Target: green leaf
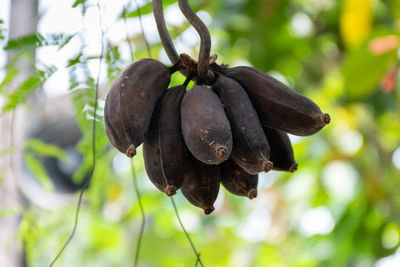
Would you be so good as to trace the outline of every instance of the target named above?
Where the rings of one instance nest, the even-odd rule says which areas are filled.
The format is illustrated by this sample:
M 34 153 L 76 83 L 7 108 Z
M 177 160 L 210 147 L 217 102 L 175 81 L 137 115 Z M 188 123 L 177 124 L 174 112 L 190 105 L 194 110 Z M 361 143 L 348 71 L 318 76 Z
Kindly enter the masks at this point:
M 342 69 L 345 81 L 346 91 L 349 97 L 354 99 L 366 97 L 372 93 L 377 87 L 380 80 L 395 63 L 397 60 L 397 50 L 392 50 L 382 54 L 377 55 L 372 53 L 369 47 L 369 40 L 360 48 L 349 55 L 346 60 Z
M 8 84 L 19 74 L 19 70 L 15 68 L 9 68 L 7 71 L 5 76 L 3 80 L 0 84 L 0 92 L 2 92 L 4 87 Z
M 144 15 L 149 14 L 153 12 L 152 6 L 152 2 L 151 1 L 138 8 L 135 7 L 134 10 L 130 11 L 125 11 L 122 15 L 121 13 L 121 18 L 130 18 L 139 17 L 139 11 L 141 15 Z M 166 0 L 164 1 L 163 2 L 163 8 L 164 8 L 178 1 L 174 0 Z M 125 17 L 124 15 L 125 12 Z
M 29 77 L 16 88 L 11 94 L 7 95 L 8 101 L 3 108 L 3 112 L 8 112 L 12 110 L 24 100 L 30 93 L 43 84 L 45 80 L 49 77 L 55 72 L 55 68 L 46 68 L 45 71 L 38 70 L 35 74 Z
M 81 14 L 84 15 L 85 15 L 86 12 L 88 7 L 87 8 L 86 2 L 87 4 L 87 0 L 77 0 L 73 3 L 72 7 L 75 8 L 79 6 L 81 6 Z
M 391 7 L 390 9 L 396 19 L 400 19 L 400 0 L 394 0 L 390 1 L 390 7 Z
M 26 35 L 13 39 L 9 40 L 4 48 L 4 50 L 8 50 L 27 49 L 41 47 L 45 45 L 46 41 L 43 36 L 39 33 L 35 33 L 33 34 Z
M 46 143 L 41 140 L 37 139 L 30 139 L 25 142 L 25 149 L 34 151 L 36 155 L 40 156 L 44 156 L 53 157 L 65 162 L 66 160 L 67 162 L 67 155 L 64 150 L 55 145 Z
M 45 46 L 51 46 L 55 45 L 59 47 L 59 49 L 63 48 L 76 34 L 68 35 L 61 33 L 56 33 L 47 35 L 46 37 L 39 33 L 33 33 L 9 40 L 3 50 L 15 50 L 28 49 L 37 48 Z
M 11 206 L 13 207 L 8 207 L 1 210 L 0 211 L 0 218 L 2 218 L 12 215 L 14 215 L 22 213 L 23 209 L 22 211 L 21 207 L 17 206 Z
M 25 162 L 28 168 L 37 179 L 40 184 L 42 185 L 44 189 L 48 191 L 52 191 L 54 190 L 54 186 L 51 180 L 41 162 L 31 153 L 25 153 Z
M 87 1 L 85 0 L 77 0 L 73 3 L 72 7 L 74 8 L 80 5 L 85 3 Z

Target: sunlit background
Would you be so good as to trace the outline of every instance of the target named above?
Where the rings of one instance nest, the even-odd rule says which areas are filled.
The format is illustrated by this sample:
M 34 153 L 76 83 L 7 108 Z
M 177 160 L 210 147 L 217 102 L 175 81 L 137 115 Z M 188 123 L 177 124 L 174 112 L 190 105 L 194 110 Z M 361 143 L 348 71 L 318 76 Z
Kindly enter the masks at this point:
M 187 202 L 179 191 L 175 197 L 182 220 L 200 253 L 204 266 L 357 266 L 400 267 L 400 87 L 398 82 L 400 51 L 400 0 L 387 1 L 371 0 L 220 0 L 192 0 L 191 5 L 209 28 L 212 38 L 212 53 L 218 54 L 218 63 L 253 66 L 266 72 L 315 101 L 333 120 L 321 132 L 309 137 L 290 136 L 299 168 L 294 174 L 273 171 L 259 175 L 259 193 L 256 199 L 251 200 L 234 196 L 221 187 L 214 213 L 207 216 Z M 21 224 L 14 236 L 24 253 L 28 266 L 47 266 L 67 239 L 73 225 L 78 189 L 91 167 L 91 129 L 93 114 L 94 83 L 97 79 L 103 40 L 106 50 L 100 74 L 100 94 L 96 140 L 98 156 L 96 168 L 89 189 L 85 194 L 76 235 L 56 266 L 132 266 L 141 220 L 138 203 L 135 194 L 130 160 L 110 145 L 104 130 L 103 113 L 104 101 L 113 79 L 131 59 L 128 40 L 132 43 L 135 58 L 148 57 L 144 38 L 150 43 L 152 57 L 170 66 L 170 61 L 162 48 L 151 9 L 151 1 L 139 0 L 144 30 L 142 34 L 135 1 L 105 1 L 39 0 L 38 40 L 10 43 L 8 37 L 10 1 L 0 0 L 0 29 L 4 29 L 0 55 L 0 107 L 5 115 L 16 108 L 25 110 L 29 121 L 32 115 L 37 125 L 28 131 L 26 142 L 20 146 L 25 150 L 22 177 L 18 178 L 20 191 L 27 199 L 27 206 L 13 206 L 0 211 L 0 217 L 21 215 Z M 169 199 L 152 185 L 146 175 L 140 148 L 133 162 L 146 216 L 146 225 L 140 252 L 139 266 L 192 266 L 196 260 L 189 243 L 179 225 Z M 6 53 L 10 51 L 20 52 L 35 47 L 36 51 L 35 67 L 47 73 L 36 90 L 41 92 L 35 99 L 43 105 L 44 115 L 36 116 L 28 97 L 35 94 L 34 89 L 22 97 L 11 97 L 5 90 L 13 68 L 11 63 L 7 64 Z M 198 56 L 199 37 L 181 13 L 176 1 L 164 1 L 166 20 L 177 51 Z M 183 76 L 174 73 L 171 85 L 182 83 Z M 63 143 L 60 137 L 71 138 L 70 130 L 75 138 Z M 122 14 L 126 8 L 126 19 Z

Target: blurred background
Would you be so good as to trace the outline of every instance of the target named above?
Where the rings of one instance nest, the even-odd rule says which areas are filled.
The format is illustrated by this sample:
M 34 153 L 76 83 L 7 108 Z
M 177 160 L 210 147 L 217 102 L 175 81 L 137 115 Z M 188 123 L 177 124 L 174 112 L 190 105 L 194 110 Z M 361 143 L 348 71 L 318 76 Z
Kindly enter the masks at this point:
M 218 54 L 218 63 L 253 66 L 273 76 L 316 102 L 332 119 L 331 124 L 315 135 L 307 137 L 290 136 L 299 168 L 294 174 L 273 171 L 260 175 L 259 194 L 253 201 L 227 193 L 221 186 L 215 212 L 207 216 L 187 202 L 179 191 L 175 197 L 182 220 L 193 240 L 205 266 L 373 266 L 377 267 L 400 266 L 400 86 L 398 82 L 400 50 L 400 0 L 226 0 L 222 1 L 192 0 L 190 4 L 210 29 L 212 40 L 212 53 Z M 141 222 L 141 216 L 134 188 L 131 161 L 111 146 L 105 133 L 103 118 L 104 101 L 111 84 L 121 69 L 131 61 L 130 40 L 135 59 L 149 57 L 144 39 L 148 41 L 152 57 L 171 65 L 160 42 L 151 8 L 151 0 L 92 1 L 88 0 L 0 0 L 0 135 L 0 266 L 48 266 L 69 236 L 73 226 L 78 193 L 92 166 L 92 122 L 96 118 L 96 167 L 89 188 L 84 195 L 76 235 L 55 266 L 132 266 Z M 170 200 L 150 183 L 144 170 L 141 148 L 132 162 L 136 173 L 145 213 L 146 224 L 140 251 L 139 266 L 192 266 L 196 259 L 175 215 Z M 199 46 L 199 36 L 183 17 L 175 0 L 164 0 L 166 22 L 179 54 L 185 52 L 197 58 Z M 93 113 L 97 78 L 100 83 L 97 115 Z M 185 77 L 175 73 L 170 86 L 182 83 Z M 138 17 L 142 15 L 143 35 Z

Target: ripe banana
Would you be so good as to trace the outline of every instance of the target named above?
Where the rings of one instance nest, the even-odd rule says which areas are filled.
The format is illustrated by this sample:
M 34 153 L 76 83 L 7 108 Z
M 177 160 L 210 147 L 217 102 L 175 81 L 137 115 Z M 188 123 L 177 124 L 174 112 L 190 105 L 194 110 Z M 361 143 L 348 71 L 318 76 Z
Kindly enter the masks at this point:
M 136 154 L 136 148 L 141 144 L 148 129 L 153 111 L 157 101 L 168 87 L 171 76 L 171 71 L 164 65 L 158 61 L 153 59 L 148 58 L 134 61 L 123 70 L 121 72 L 114 82 L 106 100 L 105 118 L 108 135 L 112 144 L 120 151 L 127 154 L 127 156 L 132 157 Z
M 219 75 L 213 88 L 220 98 L 225 107 L 225 110 L 231 126 L 233 139 L 233 145 L 231 157 L 236 163 L 247 172 L 254 175 L 262 171 L 267 172 L 271 170 L 274 165 L 269 161 L 270 155 L 270 147 L 257 115 L 249 98 L 242 86 L 234 80 L 223 75 Z
M 157 104 L 152 117 L 149 129 L 144 141 L 143 151 L 145 167 L 149 178 L 158 189 L 170 196 L 174 195 L 183 183 L 185 168 L 185 160 L 188 156 L 188 151 L 181 135 L 180 107 L 181 101 L 186 91 L 184 86 L 176 86 L 168 90 L 161 98 Z
M 181 109 L 182 132 L 186 145 L 194 157 L 206 164 L 218 164 L 228 159 L 232 149 L 232 136 L 230 124 L 225 114 L 222 104 L 217 95 L 208 88 L 203 86 L 195 86 L 186 93 L 182 101 Z
M 220 165 L 221 179 L 222 184 L 227 190 L 233 194 L 240 196 L 245 196 L 251 199 L 257 197 L 258 175 L 251 175 L 245 171 L 231 159 L 227 160 Z
M 289 138 L 287 133 L 279 130 L 267 127 L 263 127 L 271 148 L 271 155 L 270 159 L 274 164 L 273 168 L 274 170 L 294 172 L 297 170 L 298 164 L 295 160 L 294 155 L 293 149 Z
M 298 93 L 272 77 L 256 69 L 249 67 L 236 67 L 232 68 L 224 68 L 225 75 L 238 81 L 244 88 L 248 94 L 259 116 L 262 125 L 282 130 L 295 135 L 304 136 L 310 135 L 317 132 L 330 122 L 330 116 L 321 112 L 320 108 L 312 101 Z

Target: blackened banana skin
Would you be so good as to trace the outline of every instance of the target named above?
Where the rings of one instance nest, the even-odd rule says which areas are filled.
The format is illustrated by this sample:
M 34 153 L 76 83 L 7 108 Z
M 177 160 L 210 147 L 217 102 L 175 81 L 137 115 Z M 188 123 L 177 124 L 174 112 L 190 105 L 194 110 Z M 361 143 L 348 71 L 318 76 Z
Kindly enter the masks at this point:
M 112 145 L 118 149 L 122 153 L 126 153 L 128 148 L 131 144 L 129 140 L 126 135 L 122 122 L 121 117 L 120 111 L 119 90 L 111 90 L 107 96 L 105 103 L 104 111 L 104 115 L 106 130 L 107 135 Z M 112 106 L 113 105 L 110 111 L 110 102 Z M 128 156 L 132 157 L 134 155 L 130 154 Z
M 248 94 L 259 116 L 262 125 L 279 129 L 292 134 L 302 136 L 312 135 L 320 130 L 331 121 L 328 114 L 322 113 L 319 107 L 314 102 L 298 93 L 272 77 L 256 69 L 249 67 L 235 67 L 233 68 L 226 68 L 224 71 L 225 75 L 238 81 L 244 88 Z
M 220 166 L 221 182 L 224 187 L 230 192 L 235 195 L 248 197 L 250 199 L 257 197 L 258 175 L 252 175 L 248 173 L 235 163 L 232 159 L 228 159 L 227 161 L 223 162 Z
M 256 112 L 248 96 L 242 86 L 234 80 L 223 75 L 219 75 L 213 87 L 217 94 L 220 98 L 225 107 L 225 110 L 231 126 L 233 139 L 233 145 L 231 157 L 236 163 L 247 172 L 254 175 L 262 171 L 267 172 L 271 170 L 274 165 L 269 161 L 270 155 L 270 148 L 266 137 Z
M 270 160 L 274 163 L 273 170 L 293 172 L 297 171 L 298 164 L 295 160 L 293 150 L 288 134 L 282 131 L 267 127 L 263 127 L 271 148 L 271 153 Z
M 147 58 L 134 61 L 123 70 L 121 72 L 114 82 L 106 100 L 107 114 L 105 115 L 107 131 L 109 132 L 110 141 L 116 148 L 130 157 L 136 155 L 136 149 L 143 141 L 149 126 L 153 111 L 157 101 L 168 87 L 171 76 L 170 70 L 164 65 L 156 60 Z
M 183 97 L 186 91 L 184 86 L 177 86 L 168 90 L 161 98 L 158 102 L 151 121 L 149 129 L 144 141 L 143 153 L 146 171 L 150 179 L 153 183 L 160 191 L 164 192 L 169 196 L 173 196 L 183 183 L 187 154 L 189 153 L 184 142 L 181 134 L 180 105 Z
M 217 95 L 208 88 L 203 86 L 195 86 L 184 95 L 181 106 L 181 113 L 182 131 L 185 142 L 189 150 L 194 157 L 206 164 L 219 164 L 229 158 L 232 148 L 232 135 L 230 125 L 223 108 L 222 104 Z
M 187 200 L 194 205 L 203 209 L 204 213 L 207 215 L 213 212 L 215 208 L 213 205 L 218 195 L 219 190 L 220 182 L 219 166 L 215 165 L 211 165 L 205 164 L 197 160 L 192 156 L 190 154 L 187 160 L 191 167 L 186 170 L 185 175 L 184 181 L 181 187 L 181 191 Z

